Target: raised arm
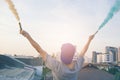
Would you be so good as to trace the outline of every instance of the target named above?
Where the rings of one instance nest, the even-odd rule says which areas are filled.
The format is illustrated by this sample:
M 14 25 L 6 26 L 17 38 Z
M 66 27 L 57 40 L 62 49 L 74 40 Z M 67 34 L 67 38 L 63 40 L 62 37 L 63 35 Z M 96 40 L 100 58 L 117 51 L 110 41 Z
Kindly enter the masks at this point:
M 29 33 L 25 32 L 27 31 L 21 30 L 20 33 L 21 34 L 28 39 L 28 40 L 31 44 L 37 51 L 41 56 L 45 62 L 46 58 L 47 53 L 40 47 L 40 46 L 37 42 L 33 40 L 31 36 L 30 37 Z
M 90 35 L 88 40 L 84 47 L 80 53 L 79 57 L 80 56 L 84 56 L 89 47 L 90 44 L 95 35 Z

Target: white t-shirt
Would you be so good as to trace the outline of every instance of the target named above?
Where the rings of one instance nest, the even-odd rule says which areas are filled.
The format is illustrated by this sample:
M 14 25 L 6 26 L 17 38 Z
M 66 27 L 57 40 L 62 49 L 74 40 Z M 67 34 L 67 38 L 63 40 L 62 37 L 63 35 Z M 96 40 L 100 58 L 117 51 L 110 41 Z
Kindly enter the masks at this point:
M 70 69 L 63 63 L 59 61 L 54 58 L 53 58 L 49 55 L 47 55 L 46 59 L 45 64 L 48 68 L 52 70 L 53 78 L 53 80 L 78 80 L 78 78 L 80 70 L 82 67 L 84 60 L 84 58 L 82 57 L 77 58 L 77 61 L 76 59 L 74 69 Z

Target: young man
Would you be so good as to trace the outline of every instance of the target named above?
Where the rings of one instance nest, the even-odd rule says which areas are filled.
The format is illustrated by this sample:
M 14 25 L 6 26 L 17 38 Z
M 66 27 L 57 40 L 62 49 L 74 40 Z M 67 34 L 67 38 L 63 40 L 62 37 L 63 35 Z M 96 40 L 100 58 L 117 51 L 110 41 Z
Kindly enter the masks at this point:
M 89 46 L 91 42 L 94 37 L 94 35 L 91 35 L 88 40 L 82 51 L 80 53 L 77 59 L 77 60 L 74 61 L 73 58 L 76 51 L 76 50 L 75 46 L 69 43 L 66 43 L 62 45 L 61 50 L 61 62 L 56 60 L 57 59 L 52 58 L 47 52 L 42 49 L 40 45 L 33 40 L 32 38 L 26 31 L 22 30 L 21 29 L 20 34 L 21 34 L 28 39 L 28 40 L 31 44 L 37 51 L 41 56 L 44 61 L 45 61 L 45 65 L 50 69 L 52 70 L 53 76 L 53 80 L 78 80 L 79 72 L 82 67 L 84 60 L 84 58 L 83 58 L 85 54 L 88 49 Z

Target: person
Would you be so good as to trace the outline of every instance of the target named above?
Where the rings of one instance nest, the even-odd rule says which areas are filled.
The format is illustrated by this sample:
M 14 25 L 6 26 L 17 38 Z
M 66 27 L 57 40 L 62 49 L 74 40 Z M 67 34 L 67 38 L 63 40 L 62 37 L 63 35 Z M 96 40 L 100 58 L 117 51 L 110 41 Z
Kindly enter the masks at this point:
M 90 44 L 95 35 L 94 34 L 89 36 L 89 38 L 87 42 L 82 50 L 79 55 L 77 59 L 78 60 L 73 60 L 75 52 L 76 52 L 76 47 L 70 43 L 66 43 L 62 45 L 61 50 L 61 61 L 59 61 L 49 55 L 46 51 L 42 49 L 40 45 L 34 40 L 33 39 L 26 31 L 22 30 L 20 30 L 20 34 L 21 34 L 28 39 L 28 40 L 31 44 L 37 51 L 41 56 L 47 67 L 52 70 L 53 78 L 53 80 L 78 80 L 79 73 L 82 67 L 84 60 L 84 56 L 89 47 Z

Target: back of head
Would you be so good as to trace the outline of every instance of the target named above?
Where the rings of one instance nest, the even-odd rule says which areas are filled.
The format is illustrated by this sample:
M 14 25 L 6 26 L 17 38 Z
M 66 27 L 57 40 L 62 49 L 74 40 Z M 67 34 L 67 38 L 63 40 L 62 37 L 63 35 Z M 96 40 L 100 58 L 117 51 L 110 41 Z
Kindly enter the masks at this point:
M 62 45 L 61 50 L 61 61 L 65 64 L 70 64 L 72 62 L 74 55 L 76 51 L 76 50 L 75 46 L 69 43 L 66 43 Z

